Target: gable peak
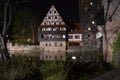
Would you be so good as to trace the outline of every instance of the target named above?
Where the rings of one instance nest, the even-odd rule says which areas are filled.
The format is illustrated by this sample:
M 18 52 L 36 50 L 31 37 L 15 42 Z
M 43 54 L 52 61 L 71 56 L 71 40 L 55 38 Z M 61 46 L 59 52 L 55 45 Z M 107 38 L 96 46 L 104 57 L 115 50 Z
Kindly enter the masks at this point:
M 45 17 L 42 22 L 41 25 L 65 25 L 65 24 L 63 20 L 56 9 L 54 5 L 52 5 Z

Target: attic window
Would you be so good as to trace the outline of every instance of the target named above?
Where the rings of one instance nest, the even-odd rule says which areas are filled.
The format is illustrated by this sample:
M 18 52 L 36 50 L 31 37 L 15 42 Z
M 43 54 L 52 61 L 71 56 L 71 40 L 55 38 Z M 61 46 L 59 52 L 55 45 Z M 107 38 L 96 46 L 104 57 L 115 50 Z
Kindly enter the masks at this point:
M 48 17 L 48 19 L 51 19 L 51 17 Z
M 56 11 L 53 12 L 56 13 Z
M 57 16 L 55 16 L 55 19 L 57 19 Z

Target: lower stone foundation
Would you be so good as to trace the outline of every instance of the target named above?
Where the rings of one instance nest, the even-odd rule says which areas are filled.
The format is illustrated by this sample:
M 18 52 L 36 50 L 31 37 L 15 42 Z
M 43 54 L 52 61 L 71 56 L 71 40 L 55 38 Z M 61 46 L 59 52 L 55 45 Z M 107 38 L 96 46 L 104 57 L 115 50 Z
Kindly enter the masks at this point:
M 40 49 L 43 51 L 56 51 L 61 52 L 62 51 L 66 51 L 66 41 L 46 41 L 48 42 L 44 41 L 41 41 L 40 44 Z

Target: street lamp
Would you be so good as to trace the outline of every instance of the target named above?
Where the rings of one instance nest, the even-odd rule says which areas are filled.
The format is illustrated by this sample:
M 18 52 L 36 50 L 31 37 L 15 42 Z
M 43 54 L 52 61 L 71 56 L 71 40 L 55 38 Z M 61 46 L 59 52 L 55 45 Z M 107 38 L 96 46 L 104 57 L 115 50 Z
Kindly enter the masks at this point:
M 88 27 L 88 31 L 91 31 L 91 29 L 92 28 Z
M 92 24 L 95 24 L 95 21 L 92 21 Z
M 72 60 L 76 60 L 76 57 L 74 56 L 72 56 Z
M 90 5 L 93 5 L 93 2 L 90 2 Z

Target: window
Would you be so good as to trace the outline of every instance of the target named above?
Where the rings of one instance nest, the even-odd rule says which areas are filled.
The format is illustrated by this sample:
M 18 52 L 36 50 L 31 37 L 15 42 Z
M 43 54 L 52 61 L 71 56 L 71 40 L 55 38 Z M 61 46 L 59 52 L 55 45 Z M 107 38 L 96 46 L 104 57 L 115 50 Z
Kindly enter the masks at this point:
M 71 35 L 69 35 L 69 39 L 73 39 L 73 36 Z
M 48 19 L 51 19 L 51 17 L 48 17 Z
M 60 56 L 60 59 L 62 59 L 62 56 Z
M 63 46 L 61 42 L 60 45 L 61 46 Z
M 55 19 L 57 19 L 57 16 L 55 16 Z
M 69 43 L 70 46 L 79 46 L 81 44 L 77 43 Z
M 89 33 L 88 36 L 89 37 L 90 37 Z
M 49 43 L 49 46 L 51 46 L 51 43 Z
M 46 45 L 47 46 L 48 46 L 47 42 Z
M 51 56 L 49 54 L 49 59 L 51 59 Z
M 56 43 L 55 41 L 54 46 L 57 46 L 57 42 Z
M 43 34 L 41 34 L 41 38 L 44 38 Z
M 51 31 L 53 29 L 49 28 L 46 28 L 46 31 Z
M 48 57 L 49 56 L 46 56 L 46 60 Z
M 53 12 L 56 13 L 56 11 Z
M 81 36 L 77 35 L 76 34 L 75 39 L 79 39 L 80 37 Z
M 45 31 L 45 28 L 42 28 L 42 31 Z
M 66 31 L 66 28 L 62 28 L 62 31 Z
M 57 60 L 57 56 L 54 56 L 55 60 Z
M 63 38 L 66 38 L 65 34 L 64 36 L 63 34 Z

